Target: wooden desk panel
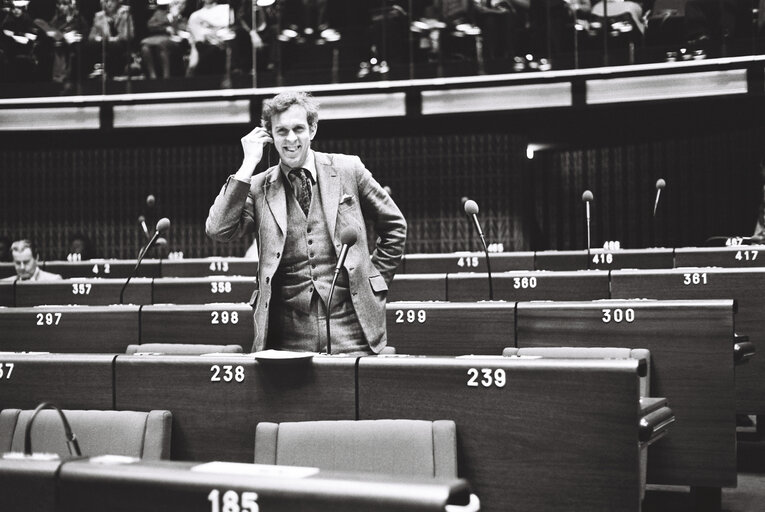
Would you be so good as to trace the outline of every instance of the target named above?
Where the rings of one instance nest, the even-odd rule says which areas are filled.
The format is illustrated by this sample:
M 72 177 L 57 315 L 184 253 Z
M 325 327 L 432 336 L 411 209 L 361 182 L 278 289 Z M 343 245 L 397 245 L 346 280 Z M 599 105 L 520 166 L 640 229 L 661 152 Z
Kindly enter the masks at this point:
M 44 270 L 59 274 L 66 278 L 100 278 L 127 279 L 132 273 L 138 260 L 98 259 L 92 259 L 77 262 L 61 261 L 49 261 L 44 263 Z M 160 277 L 160 259 L 143 259 L 135 277 L 146 277 L 151 278 Z
M 534 261 L 534 270 L 565 271 L 582 270 L 588 268 L 588 253 L 585 249 L 580 251 L 536 251 Z
M 11 276 L 16 275 L 14 264 L 9 262 L 0 262 L 0 278 L 8 277 Z
M 41 460 L 16 460 L 0 458 L 0 495 L 3 512 L 56 512 L 58 473 L 62 460 L 49 461 Z
M 115 306 L 40 306 L 34 307 L 0 308 L 0 349 L 12 351 L 44 351 L 60 353 L 124 353 L 128 345 L 139 341 L 139 306 Z
M 669 435 L 648 449 L 648 483 L 713 487 L 736 486 L 736 456 L 733 345 L 734 306 L 732 301 L 639 301 L 609 300 L 589 302 L 519 303 L 517 309 L 517 327 L 518 347 L 586 346 L 644 348 L 651 351 L 651 396 L 666 397 L 677 419 Z
M 188 304 L 229 303 L 245 303 L 249 302 L 256 285 L 253 277 L 227 276 L 209 276 L 211 277 L 187 278 L 162 278 L 154 280 L 153 289 L 154 304 Z
M 446 284 L 447 278 L 446 274 L 399 274 L 395 276 L 390 286 L 387 298 L 388 302 L 395 301 L 442 301 L 447 300 L 447 295 Z
M 207 258 L 194 258 L 175 260 L 163 260 L 161 268 L 162 277 L 202 277 L 216 275 L 223 275 L 232 276 L 236 275 L 245 276 L 257 276 L 258 266 L 258 261 L 250 258 L 239 258 L 229 257 L 225 258 L 215 257 Z
M 114 355 L 100 354 L 44 354 L 0 353 L 0 362 L 3 366 L 3 375 L 0 381 L 0 409 L 10 408 L 33 409 L 43 401 L 49 401 L 61 408 L 74 409 L 113 409 L 113 370 L 112 366 Z
M 153 409 L 167 409 L 173 412 L 172 459 L 201 461 L 218 460 L 249 462 L 254 461 L 254 438 L 256 424 L 261 421 L 273 422 L 311 420 L 355 419 L 355 358 L 317 357 L 301 364 L 261 364 L 247 354 L 238 356 L 118 356 L 115 373 L 116 408 L 146 411 Z
M 466 354 L 476 354 L 499 355 L 505 347 L 515 346 L 515 303 L 496 302 L 478 303 L 422 302 L 392 302 L 387 304 L 387 325 L 388 345 L 396 348 L 397 354 L 428 355 L 445 355 L 454 356 Z
M 674 264 L 674 250 L 666 248 L 651 248 L 649 249 L 623 249 L 615 250 L 591 249 L 588 256 L 588 268 L 593 269 L 606 270 L 632 268 L 639 269 L 664 269 L 673 268 Z
M 678 269 L 643 271 L 618 270 L 611 273 L 612 298 L 701 299 L 736 299 L 738 309 L 735 319 L 735 329 L 738 334 L 748 336 L 762 356 L 765 351 L 765 322 L 762 315 L 765 310 L 765 269 L 684 268 Z M 765 414 L 765 357 L 754 356 L 749 362 L 736 368 L 736 411 L 742 413 Z
M 765 245 L 751 245 L 749 246 L 721 247 L 695 247 L 679 248 L 675 250 L 675 267 L 717 267 L 742 268 L 761 267 L 765 266 Z
M 573 361 L 499 358 L 365 357 L 359 361 L 359 419 L 408 418 L 432 420 L 453 419 L 457 426 L 460 476 L 470 482 L 484 512 L 504 512 L 508 510 L 543 511 L 579 511 L 610 510 L 637 511 L 640 507 L 640 469 L 638 439 L 638 362 L 634 360 L 588 360 Z
M 215 472 L 192 471 L 196 463 L 168 461 L 142 461 L 134 464 L 108 465 L 79 460 L 64 464 L 60 473 L 60 512 L 127 512 L 144 511 L 181 512 L 199 511 L 292 512 L 301 511 L 324 512 L 435 512 L 447 510 L 447 506 L 459 504 L 469 496 L 470 488 L 467 482 L 457 479 L 398 478 L 394 476 L 382 475 L 337 473 L 321 471 L 311 472 L 311 468 L 238 464 L 236 468 Z M 306 476 L 291 476 L 304 469 L 309 471 Z
M 239 303 L 222 304 L 188 305 L 165 305 L 143 306 L 141 310 L 141 343 L 187 343 L 210 344 L 240 344 L 245 352 L 249 352 L 253 342 L 253 311 L 251 305 Z
M 511 272 L 491 275 L 495 300 L 514 301 L 553 300 L 587 300 L 609 298 L 609 272 L 594 270 L 592 271 L 561 271 L 557 272 L 545 271 Z M 463 302 L 489 300 L 488 274 L 449 274 L 447 283 L 448 301 Z
M 4 282 L 0 284 L 0 306 L 13 307 L 15 304 L 15 293 L 14 288 L 15 284 L 12 282 Z
M 16 306 L 21 307 L 44 305 L 64 305 L 68 304 L 89 305 L 102 305 L 119 304 L 120 292 L 125 282 L 124 279 L 77 278 L 59 281 L 42 281 L 17 283 L 15 291 L 15 298 Z M 151 304 L 152 300 L 151 278 L 133 278 L 125 289 L 124 298 L 124 304 Z
M 404 256 L 404 272 L 408 274 L 427 273 L 487 272 L 485 252 L 456 252 L 443 254 L 409 254 Z M 503 253 L 490 253 L 492 272 L 501 272 L 515 270 L 534 270 L 534 252 L 505 252 Z

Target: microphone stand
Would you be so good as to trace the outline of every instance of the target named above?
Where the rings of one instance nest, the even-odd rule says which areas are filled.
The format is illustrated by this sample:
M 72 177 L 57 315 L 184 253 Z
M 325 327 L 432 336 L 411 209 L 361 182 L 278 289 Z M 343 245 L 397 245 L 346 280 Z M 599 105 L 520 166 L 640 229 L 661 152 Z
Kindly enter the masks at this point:
M 476 215 L 474 213 L 472 216 L 478 232 L 484 251 L 486 258 L 486 262 L 488 275 L 489 293 L 489 299 L 492 300 L 494 299 L 493 294 L 493 286 L 489 252 L 486 244 L 484 235 L 482 231 Z
M 124 284 L 120 292 L 120 299 L 119 304 L 123 304 L 124 298 L 124 293 L 127 286 L 133 277 L 137 272 L 143 259 L 148 251 L 155 242 L 160 235 L 160 231 L 156 231 L 152 238 L 146 246 L 140 251 L 137 263 L 133 270 Z

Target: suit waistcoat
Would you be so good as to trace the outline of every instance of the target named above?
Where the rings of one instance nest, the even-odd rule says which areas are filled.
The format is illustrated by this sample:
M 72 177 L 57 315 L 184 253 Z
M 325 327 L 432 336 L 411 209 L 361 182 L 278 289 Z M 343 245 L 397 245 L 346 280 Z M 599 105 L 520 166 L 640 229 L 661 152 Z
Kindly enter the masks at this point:
M 304 214 L 293 192 L 287 189 L 287 227 L 283 255 L 274 278 L 274 298 L 277 303 L 305 313 L 311 313 L 311 298 L 314 291 L 318 293 L 322 301 L 326 302 L 337 261 L 337 257 L 323 212 L 319 186 L 314 186 L 308 216 Z M 343 301 L 350 300 L 348 279 L 345 271 L 340 271 L 333 295 L 332 303 L 336 305 Z

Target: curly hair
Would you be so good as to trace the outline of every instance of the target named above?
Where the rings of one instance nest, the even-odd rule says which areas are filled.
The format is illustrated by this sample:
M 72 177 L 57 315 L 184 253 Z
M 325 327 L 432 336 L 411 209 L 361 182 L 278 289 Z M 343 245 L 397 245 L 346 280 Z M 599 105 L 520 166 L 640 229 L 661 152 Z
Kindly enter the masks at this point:
M 316 126 L 319 118 L 319 104 L 310 93 L 297 91 L 285 91 L 270 99 L 263 101 L 261 120 L 262 125 L 271 134 L 272 128 L 271 120 L 274 115 L 281 114 L 292 106 L 297 105 L 304 108 L 307 114 L 307 120 L 310 126 Z

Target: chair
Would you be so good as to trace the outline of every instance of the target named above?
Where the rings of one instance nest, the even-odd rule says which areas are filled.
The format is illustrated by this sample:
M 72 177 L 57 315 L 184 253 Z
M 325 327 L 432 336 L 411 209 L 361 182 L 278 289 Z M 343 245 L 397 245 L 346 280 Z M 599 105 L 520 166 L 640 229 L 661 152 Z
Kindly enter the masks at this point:
M 209 353 L 242 353 L 244 349 L 239 345 L 233 344 L 227 345 L 205 344 L 187 344 L 165 343 L 148 343 L 144 344 L 131 344 L 126 348 L 126 355 L 132 355 L 138 353 L 167 354 L 180 355 L 199 355 Z
M 154 460 L 169 459 L 170 449 L 172 414 L 166 410 L 155 410 L 148 412 L 100 410 L 63 410 L 73 432 L 77 435 L 83 457 L 107 454 L 128 456 Z M 61 457 L 69 454 L 61 418 L 55 410 L 41 410 L 37 416 L 31 430 L 31 446 L 35 452 L 58 453 Z M 24 440 L 26 426 L 33 412 L 32 410 L 6 409 L 0 411 L 0 452 L 24 452 Z
M 267 464 L 310 466 L 326 470 L 346 472 L 366 472 L 429 477 L 457 477 L 456 424 L 450 420 L 427 421 L 423 420 L 387 419 L 383 420 L 361 420 L 315 421 L 272 423 L 262 422 L 256 426 L 254 463 Z
M 508 347 L 503 350 L 502 355 L 507 357 L 514 356 L 534 356 L 565 359 L 626 359 L 631 358 L 639 360 L 640 392 L 640 397 L 650 397 L 650 351 L 646 349 L 635 349 L 615 347 L 524 347 L 518 348 Z

